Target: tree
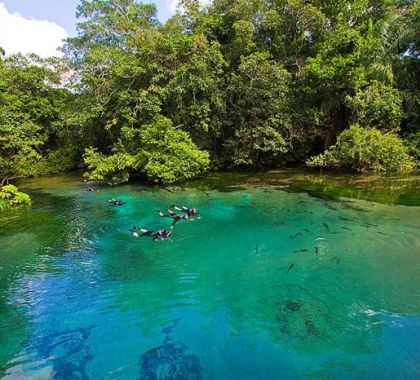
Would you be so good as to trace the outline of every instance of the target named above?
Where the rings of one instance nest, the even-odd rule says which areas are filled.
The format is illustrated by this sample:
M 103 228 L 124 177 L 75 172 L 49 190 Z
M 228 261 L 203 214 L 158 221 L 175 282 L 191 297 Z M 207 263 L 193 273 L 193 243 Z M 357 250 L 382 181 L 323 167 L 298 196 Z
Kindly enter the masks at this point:
M 287 112 L 287 97 L 289 74 L 281 65 L 270 59 L 268 53 L 255 53 L 248 56 L 243 56 L 237 72 L 232 74 L 228 88 L 229 104 L 229 120 L 232 136 L 226 141 L 226 147 L 229 154 L 229 162 L 234 166 L 242 166 L 261 167 L 269 165 L 276 161 L 281 153 L 286 153 L 286 144 L 283 134 L 287 134 L 289 118 Z
M 353 97 L 347 96 L 346 102 L 353 114 L 354 123 L 358 123 L 366 127 L 375 127 L 382 130 L 398 130 L 403 116 L 402 107 L 403 98 L 399 90 L 377 81 L 372 81 L 365 89 L 359 89 Z
M 40 174 L 47 174 L 48 170 L 44 163 L 50 153 L 59 147 L 68 137 L 63 116 L 63 112 L 68 96 L 67 90 L 59 87 L 61 65 L 56 60 L 42 60 L 36 56 L 26 57 L 18 55 L 7 58 L 0 62 L 0 176 L 3 184 L 16 177 L 22 177 Z
M 171 120 L 158 115 L 152 123 L 145 125 L 139 130 L 127 128 L 123 131 L 123 138 L 115 148 L 113 154 L 105 157 L 94 149 L 87 149 L 85 156 L 85 160 L 90 170 L 89 177 L 95 180 L 102 180 L 112 184 L 116 184 L 128 181 L 131 175 L 145 175 L 149 181 L 167 184 L 191 178 L 205 171 L 209 165 L 209 158 L 208 153 L 199 150 L 191 140 L 187 132 L 174 128 Z
M 413 170 L 415 166 L 414 160 L 410 156 L 401 139 L 395 134 L 391 132 L 384 133 L 377 129 L 373 128 L 363 128 L 356 124 L 340 134 L 336 144 L 329 148 L 326 152 L 307 161 L 308 166 L 313 167 L 344 169 L 363 172 L 369 171 L 396 172 L 394 171 L 408 172 Z

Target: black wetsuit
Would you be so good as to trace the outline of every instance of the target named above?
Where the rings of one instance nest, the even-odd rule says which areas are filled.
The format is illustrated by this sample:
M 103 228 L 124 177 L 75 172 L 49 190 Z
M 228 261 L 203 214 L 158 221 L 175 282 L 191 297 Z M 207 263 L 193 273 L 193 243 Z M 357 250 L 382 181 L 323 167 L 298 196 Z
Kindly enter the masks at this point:
M 106 200 L 114 206 L 121 206 L 125 204 L 126 203 L 120 200 L 116 200 L 112 198 L 108 198 L 110 199 Z
M 172 231 L 168 230 L 150 231 L 152 230 L 141 230 L 142 237 L 143 236 L 149 236 L 153 238 L 153 240 L 162 239 L 167 239 L 172 233 Z

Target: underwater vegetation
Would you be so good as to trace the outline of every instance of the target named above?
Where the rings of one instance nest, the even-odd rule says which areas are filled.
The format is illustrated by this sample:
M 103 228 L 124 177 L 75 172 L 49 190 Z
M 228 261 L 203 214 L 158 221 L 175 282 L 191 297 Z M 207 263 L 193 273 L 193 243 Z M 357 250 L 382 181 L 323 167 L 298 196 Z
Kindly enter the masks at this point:
M 53 332 L 38 340 L 35 346 L 39 356 L 43 359 L 52 360 L 53 369 L 52 378 L 63 380 L 72 380 L 76 379 L 85 380 L 89 379 L 86 373 L 86 364 L 94 358 L 90 351 L 90 346 L 87 342 L 91 332 L 91 328 L 80 328 L 78 329 L 71 329 L 60 332 Z

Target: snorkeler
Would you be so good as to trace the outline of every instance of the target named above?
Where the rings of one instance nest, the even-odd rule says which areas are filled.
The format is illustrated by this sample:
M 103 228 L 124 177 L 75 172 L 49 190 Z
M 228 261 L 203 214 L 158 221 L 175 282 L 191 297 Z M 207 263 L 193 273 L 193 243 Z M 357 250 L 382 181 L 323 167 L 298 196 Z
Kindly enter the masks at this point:
M 140 236 L 139 233 L 140 231 L 141 233 L 141 229 L 139 227 L 135 226 L 131 228 L 130 231 L 132 232 L 132 236 L 136 238 L 138 238 Z
M 173 228 L 177 222 L 184 219 L 185 220 L 187 220 L 189 217 L 187 213 L 183 214 L 177 214 L 170 210 L 168 210 L 168 214 L 164 214 L 162 211 L 158 210 L 158 215 L 161 217 L 166 217 L 171 218 L 173 219 L 172 226 Z
M 125 204 L 125 202 L 111 198 L 110 198 L 106 200 L 114 206 L 121 206 Z
M 168 238 L 172 233 L 172 231 L 168 230 L 163 230 L 153 231 L 145 229 L 139 229 L 138 227 L 134 227 L 131 229 L 133 237 L 139 237 L 138 231 L 139 233 L 140 231 L 141 236 L 149 236 L 153 238 L 153 240 L 155 240 L 159 239 L 164 240 Z
M 190 208 L 185 206 L 181 206 L 171 205 L 169 209 L 170 211 L 172 208 L 176 210 L 185 212 L 188 216 L 189 217 L 191 217 L 196 216 L 201 217 L 201 213 L 195 208 Z

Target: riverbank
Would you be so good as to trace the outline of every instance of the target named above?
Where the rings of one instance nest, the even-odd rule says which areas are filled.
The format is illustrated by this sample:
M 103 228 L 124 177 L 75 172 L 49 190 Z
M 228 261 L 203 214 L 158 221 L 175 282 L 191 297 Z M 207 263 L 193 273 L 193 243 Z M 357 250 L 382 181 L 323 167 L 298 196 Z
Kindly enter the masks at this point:
M 312 171 L 291 169 L 287 170 L 276 170 L 264 172 L 211 172 L 204 176 L 181 184 L 164 187 L 158 186 L 149 186 L 136 182 L 129 183 L 130 187 L 138 189 L 157 189 L 161 188 L 171 191 L 187 188 L 196 188 L 204 191 L 218 189 L 225 191 L 233 191 L 243 187 L 265 187 L 292 192 L 305 192 L 314 197 L 338 198 L 343 197 L 366 200 L 386 204 L 394 204 L 410 206 L 420 206 L 420 173 L 402 174 L 365 174 L 343 173 L 320 173 Z M 83 178 L 80 172 L 63 175 L 48 177 L 42 177 L 26 180 L 21 180 L 18 184 L 20 189 L 29 193 L 34 189 L 38 190 L 59 187 L 64 185 L 72 186 L 79 185 Z M 104 184 L 94 184 L 99 188 L 108 186 Z M 86 187 L 92 186 L 90 182 Z

